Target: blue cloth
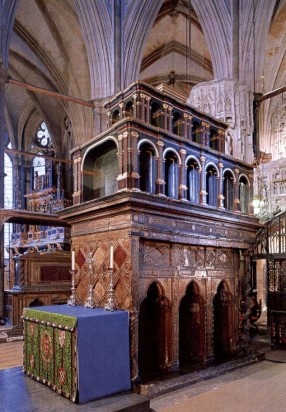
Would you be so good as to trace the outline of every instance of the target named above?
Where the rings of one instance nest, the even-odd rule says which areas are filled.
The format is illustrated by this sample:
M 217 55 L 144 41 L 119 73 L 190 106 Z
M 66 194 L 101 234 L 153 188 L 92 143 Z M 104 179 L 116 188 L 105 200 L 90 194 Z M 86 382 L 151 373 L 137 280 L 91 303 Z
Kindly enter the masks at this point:
M 33 308 L 38 310 L 72 316 L 77 318 L 77 345 L 78 367 L 78 385 L 79 403 L 85 403 L 104 396 L 123 391 L 129 390 L 131 386 L 130 377 L 129 333 L 129 319 L 128 312 L 124 311 L 118 311 L 110 312 L 100 308 L 91 309 L 78 306 L 59 305 L 57 306 L 48 306 Z

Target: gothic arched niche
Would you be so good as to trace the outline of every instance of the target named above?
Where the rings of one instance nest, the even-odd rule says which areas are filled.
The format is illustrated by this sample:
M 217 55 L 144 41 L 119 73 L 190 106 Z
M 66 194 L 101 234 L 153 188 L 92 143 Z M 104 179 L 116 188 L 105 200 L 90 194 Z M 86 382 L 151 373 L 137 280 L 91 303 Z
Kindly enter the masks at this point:
M 116 179 L 118 175 L 117 148 L 113 140 L 107 140 L 107 141 L 95 147 L 89 152 L 85 158 L 83 166 L 83 201 L 87 201 L 109 195 L 117 191 L 117 181 Z
M 230 358 L 234 354 L 236 342 L 235 335 L 234 312 L 234 302 L 233 295 L 229 292 L 227 283 L 224 281 L 222 281 L 217 288 L 217 292 L 213 300 L 214 320 L 214 355 L 216 360 L 221 361 Z
M 140 183 L 140 190 L 148 193 L 155 194 L 156 184 L 156 156 L 155 151 L 151 144 L 145 142 L 140 147 L 139 163 Z
M 205 311 L 204 300 L 200 293 L 199 287 L 195 282 L 191 282 L 188 286 L 185 294 L 181 301 L 179 309 L 179 360 L 181 368 L 188 368 L 195 364 L 201 363 L 205 355 Z
M 143 383 L 159 375 L 167 370 L 171 359 L 172 335 L 171 302 L 165 297 L 163 289 L 157 282 L 153 282 L 148 289 L 147 296 L 142 302 L 140 306 L 139 323 L 139 373 Z

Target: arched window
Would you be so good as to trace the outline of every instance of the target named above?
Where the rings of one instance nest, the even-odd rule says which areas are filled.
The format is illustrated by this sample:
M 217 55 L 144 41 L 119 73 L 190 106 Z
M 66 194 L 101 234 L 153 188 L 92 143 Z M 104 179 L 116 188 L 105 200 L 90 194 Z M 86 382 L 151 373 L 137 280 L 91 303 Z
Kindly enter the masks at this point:
M 109 195 L 117 191 L 118 187 L 117 183 L 118 171 L 117 148 L 113 140 L 107 140 L 107 141 L 97 146 L 90 150 L 85 158 L 83 168 L 83 200 L 86 201 Z
M 166 196 L 174 199 L 178 199 L 179 187 L 179 179 L 178 160 L 177 155 L 171 152 L 168 152 L 166 156 L 165 163 L 165 192 Z
M 51 142 L 51 138 L 50 133 L 47 126 L 45 122 L 41 122 L 36 132 L 36 144 L 42 147 L 46 147 L 50 146 Z
M 173 133 L 179 136 L 182 136 L 183 134 L 183 118 L 181 114 L 177 112 L 175 112 L 173 116 Z
M 130 116 L 129 117 L 133 116 L 133 103 L 134 102 L 131 101 L 127 102 L 127 103 L 125 107 L 125 115 L 126 117 Z
M 206 183 L 207 199 L 207 203 L 208 205 L 217 207 L 218 183 L 217 185 L 217 172 L 215 168 L 211 164 L 206 170 Z
M 201 125 L 198 121 L 194 121 L 192 125 L 192 140 L 193 142 L 201 144 L 202 142 L 202 136 Z
M 43 157 L 41 152 L 38 152 L 38 156 L 35 156 L 33 160 L 32 166 L 33 174 L 33 189 L 36 190 L 40 190 L 44 189 L 47 185 L 46 176 L 46 171 L 45 158 Z
M 114 124 L 119 121 L 120 117 L 119 115 L 119 111 L 117 110 L 115 110 L 112 115 L 112 124 Z
M 217 131 L 213 129 L 211 129 L 209 135 L 209 146 L 213 149 L 217 151 L 219 150 L 219 143 Z
M 240 211 L 247 214 L 248 213 L 249 197 L 249 185 L 248 181 L 245 176 L 241 176 L 239 180 L 239 193 L 240 207 Z
M 200 176 L 198 163 L 193 159 L 190 159 L 187 164 L 187 199 L 192 202 L 199 203 L 200 181 Z
M 140 190 L 148 193 L 155 194 L 156 176 L 156 164 L 155 151 L 151 144 L 143 143 L 140 147 L 139 163 L 140 183 Z
M 234 196 L 234 185 L 233 176 L 231 172 L 230 171 L 226 171 L 224 174 L 223 187 L 224 205 L 225 209 L 229 210 L 233 210 Z
M 151 123 L 152 125 L 158 127 L 162 127 L 161 106 L 156 102 L 152 102 L 151 105 L 151 117 L 150 115 Z

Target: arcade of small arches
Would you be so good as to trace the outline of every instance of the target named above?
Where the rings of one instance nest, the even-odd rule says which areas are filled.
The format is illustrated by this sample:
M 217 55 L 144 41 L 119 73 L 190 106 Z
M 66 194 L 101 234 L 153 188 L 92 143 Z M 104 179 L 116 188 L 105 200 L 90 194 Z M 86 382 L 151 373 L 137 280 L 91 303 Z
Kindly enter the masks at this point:
M 214 124 L 210 124 L 204 121 L 196 110 L 184 107 L 178 107 L 169 103 L 165 103 L 146 94 L 140 93 L 128 97 L 116 105 L 112 106 L 112 101 L 110 104 L 106 104 L 108 121 L 107 119 L 108 128 L 120 121 L 129 118 L 134 118 L 143 121 L 151 126 L 161 129 L 180 137 L 185 137 L 192 142 L 206 146 L 218 152 L 225 153 L 225 131 Z
M 146 296 L 140 304 L 139 317 L 139 357 L 138 361 L 139 375 L 142 382 L 158 375 L 172 367 L 177 367 L 183 370 L 187 370 L 199 364 L 203 364 L 213 360 L 219 361 L 232 356 L 235 349 L 234 343 L 237 339 L 234 322 L 234 299 L 227 282 L 223 279 L 219 284 L 209 304 L 196 280 L 192 280 L 186 287 L 183 295 L 180 300 L 177 314 L 161 283 L 157 281 L 151 283 L 148 288 Z M 174 348 L 173 344 L 175 331 L 173 329 L 174 319 L 178 315 L 178 339 L 175 360 L 173 352 Z M 207 326 L 211 321 L 207 317 L 211 315 L 212 319 L 212 347 L 208 347 Z
M 174 147 L 169 147 L 159 154 L 156 144 L 150 140 L 143 137 L 139 141 L 137 147 L 137 169 L 133 168 L 133 174 L 139 174 L 139 186 L 137 190 L 151 194 L 165 196 L 172 199 L 185 201 L 197 204 L 221 208 L 246 214 L 251 214 L 250 195 L 251 197 L 249 177 L 234 166 L 232 170 L 228 165 L 224 167 L 222 161 L 204 156 L 198 157 L 192 153 L 191 149 L 184 149 L 179 153 Z M 111 137 L 89 148 L 84 157 L 82 165 L 83 179 L 83 201 L 95 199 L 115 193 L 119 189 L 117 184 L 119 167 L 118 146 L 115 139 Z M 158 178 L 162 176 L 161 183 L 165 189 L 163 193 L 159 191 Z

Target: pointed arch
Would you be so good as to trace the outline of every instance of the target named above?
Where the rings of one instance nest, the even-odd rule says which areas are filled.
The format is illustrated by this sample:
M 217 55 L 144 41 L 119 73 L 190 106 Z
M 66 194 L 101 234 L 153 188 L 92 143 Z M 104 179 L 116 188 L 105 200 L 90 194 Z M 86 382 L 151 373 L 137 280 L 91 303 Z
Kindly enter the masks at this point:
M 201 294 L 200 288 L 196 281 L 191 281 L 187 286 L 185 294 L 181 300 L 179 308 L 179 362 L 181 368 L 187 368 L 202 361 L 205 355 L 205 335 L 206 329 L 205 314 L 205 301 Z
M 129 2 L 129 5 L 127 9 L 123 27 L 124 27 L 124 87 L 127 87 L 131 83 L 139 78 L 140 66 L 141 66 L 143 51 L 148 36 L 163 3 L 163 0 L 147 0 L 140 2 Z
M 74 2 L 82 29 L 87 51 L 91 82 L 91 98 L 97 98 L 111 96 L 114 91 L 113 87 L 114 83 L 114 71 L 113 67 L 114 59 L 114 33 L 110 17 L 107 6 L 107 2 L 103 1 L 88 1 L 74 0 Z
M 8 68 L 8 64 L 9 50 L 11 38 L 13 31 L 13 29 L 17 8 L 19 4 L 19 0 L 2 0 L 0 4 L 0 17 L 1 21 L 0 30 L 0 58 L 2 59 L 4 68 Z
M 140 305 L 139 318 L 139 373 L 143 382 L 147 381 L 155 376 L 159 375 L 167 369 L 171 361 L 172 335 L 172 320 L 171 303 L 165 295 L 164 289 L 160 283 L 155 281 L 150 284 L 147 291 L 147 295 Z
M 221 361 L 229 358 L 234 355 L 236 344 L 235 328 L 234 307 L 234 298 L 230 290 L 228 283 L 223 279 L 219 284 L 217 288 L 217 292 L 213 299 L 214 321 L 214 355 L 216 359 Z
M 206 0 L 202 2 L 199 0 L 193 0 L 192 5 L 198 17 L 207 41 L 212 58 L 212 62 L 214 70 L 214 78 L 219 79 L 229 78 L 232 74 L 231 67 L 231 56 L 230 43 L 229 39 L 231 39 L 231 19 L 230 10 L 227 6 L 227 2 L 221 2 L 219 9 L 212 0 Z

